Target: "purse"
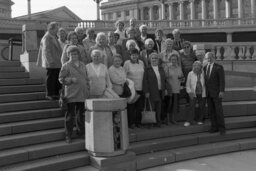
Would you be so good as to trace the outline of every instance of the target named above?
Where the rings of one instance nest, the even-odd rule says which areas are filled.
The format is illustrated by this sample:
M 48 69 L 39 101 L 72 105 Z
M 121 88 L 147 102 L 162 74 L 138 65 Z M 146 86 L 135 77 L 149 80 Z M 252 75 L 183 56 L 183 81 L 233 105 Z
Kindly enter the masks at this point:
M 141 123 L 144 124 L 152 124 L 157 122 L 156 119 L 156 115 L 155 111 L 152 110 L 152 108 L 149 98 L 145 98 L 145 102 L 144 111 L 142 113 L 142 118 Z M 149 109 L 151 110 L 147 111 L 146 108 L 146 104 L 148 100 L 149 104 Z
M 123 92 L 121 96 L 119 97 L 127 98 L 131 96 L 132 94 L 130 89 L 126 81 L 123 86 Z

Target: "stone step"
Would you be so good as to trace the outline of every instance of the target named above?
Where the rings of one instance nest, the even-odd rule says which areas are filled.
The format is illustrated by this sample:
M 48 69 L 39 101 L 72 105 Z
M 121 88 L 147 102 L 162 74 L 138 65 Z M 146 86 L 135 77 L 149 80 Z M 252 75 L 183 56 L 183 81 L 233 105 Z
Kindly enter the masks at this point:
M 139 128 L 131 130 L 130 128 L 129 133 L 129 138 L 131 143 L 156 139 L 166 138 L 170 137 L 200 133 L 207 132 L 210 130 L 210 124 L 208 120 L 204 125 L 193 125 L 189 127 L 185 127 L 183 126 L 184 122 L 179 122 L 178 125 L 164 125 L 163 124 L 161 128 L 154 128 L 156 127 L 149 129 L 143 128 Z M 225 118 L 226 128 L 229 129 L 237 129 L 242 128 L 255 127 L 256 123 L 256 116 L 245 116 L 241 117 L 233 117 Z
M 1 113 L 0 116 L 0 123 L 4 123 L 15 122 L 24 121 L 40 119 L 50 118 L 59 117 L 64 117 L 64 115 L 59 108 L 53 108 L 51 109 L 45 109 L 33 110 L 23 111 L 13 112 Z
M 247 87 L 243 88 L 226 88 L 225 93 L 225 95 L 223 101 L 243 101 L 243 100 L 247 101 L 252 100 L 256 100 L 256 92 L 254 87 Z
M 45 91 L 45 86 L 43 85 L 19 85 L 15 86 L 0 86 L 0 94 L 9 94 L 22 93 L 37 92 L 41 92 Z
M 22 85 L 32 85 L 43 84 L 44 82 L 44 80 L 42 79 L 34 79 L 26 78 L 24 79 L 0 79 L 0 86 L 5 86 L 9 85 L 7 86 Z
M 5 73 L 1 72 L 0 75 L 0 79 L 9 79 L 24 78 L 29 78 L 29 73 L 27 72 L 13 72 Z
M 29 161 L 43 158 L 53 156 L 60 155 L 68 153 L 72 153 L 80 151 L 82 151 L 85 149 L 85 145 L 84 140 L 80 139 L 73 139 L 72 143 L 71 144 L 67 144 L 64 140 L 60 141 L 46 143 L 34 145 L 26 146 L 27 147 L 15 148 L 13 149 L 0 151 L 0 166 L 12 165 L 16 163 L 26 162 Z
M 59 171 L 73 168 L 83 166 L 89 165 L 90 161 L 90 160 L 89 156 L 87 152 L 76 152 L 74 153 L 70 153 L 62 155 L 59 155 L 42 159 L 34 160 L 35 161 L 30 161 L 18 164 L 11 165 L 6 167 L 0 168 L 0 170 L 11 171 L 23 171 L 34 170 L 47 171 L 45 170 L 52 171 Z
M 25 146 L 43 143 L 56 141 L 63 140 L 64 140 L 64 130 L 63 128 L 61 129 L 54 129 L 50 130 L 38 131 L 26 133 L 19 134 L 13 135 L 2 136 L 0 140 L 0 150 L 15 148 Z
M 197 158 L 227 153 L 231 152 L 247 150 L 256 148 L 256 138 L 246 138 L 248 139 L 243 139 L 239 140 L 222 142 L 205 144 L 198 145 L 180 148 L 169 150 L 150 153 L 145 154 L 137 156 L 137 170 L 139 170 L 153 167 L 161 165 L 164 165 L 181 161 Z
M 38 100 L 40 101 L 30 101 L 20 102 L 2 103 L 0 105 L 0 114 L 6 112 L 22 111 L 29 110 L 41 109 L 52 108 L 57 108 L 59 104 L 58 105 L 58 101 Z
M 19 122 L 15 122 L 4 124 L 0 124 L 0 136 L 3 136 L 16 134 L 30 132 L 44 130 L 60 128 L 64 128 L 64 117 L 61 117 L 57 118 L 52 118 L 36 120 L 26 121 Z
M 177 136 L 165 138 L 148 140 L 149 141 L 143 141 L 131 144 L 130 146 L 130 150 L 136 153 L 137 155 L 142 154 L 155 152 L 178 148 L 183 147 L 196 145 L 201 144 L 213 143 L 218 142 L 232 140 L 247 138 L 251 138 L 255 137 L 256 133 L 256 128 L 243 128 L 245 129 L 241 129 L 229 130 L 227 131 L 226 135 L 219 135 L 219 133 L 215 133 L 211 134 L 207 132 L 205 133 L 192 134 L 188 135 Z
M 0 103 L 15 102 L 24 101 L 41 100 L 45 99 L 45 92 L 35 92 L 31 93 L 27 93 L 11 94 L 0 94 Z
M 9 72 L 25 72 L 25 68 L 23 67 L 14 67 L 10 66 L 12 67 L 0 67 L 0 73 L 1 73 L 4 72 L 2 73 Z
M 16 67 L 20 66 L 20 61 L 0 61 L 0 67 Z

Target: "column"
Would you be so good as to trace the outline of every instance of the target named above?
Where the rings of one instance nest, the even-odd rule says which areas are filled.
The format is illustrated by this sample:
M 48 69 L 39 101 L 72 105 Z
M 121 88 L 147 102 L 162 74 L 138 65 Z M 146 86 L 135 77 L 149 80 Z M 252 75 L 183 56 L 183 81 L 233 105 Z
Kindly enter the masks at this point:
M 144 8 L 141 8 L 140 10 L 140 14 L 141 20 L 144 20 L 144 16 L 143 11 L 144 13 Z
M 127 19 L 134 18 L 134 10 L 132 9 L 130 10 L 129 11 L 129 18 Z
M 218 0 L 213 0 L 213 16 L 214 20 L 218 19 Z
M 28 19 L 31 19 L 31 0 L 28 0 L 28 5 L 27 3 L 28 7 Z
M 125 11 L 123 9 L 121 12 L 121 19 L 124 20 L 125 20 Z
M 97 20 L 100 20 L 100 11 L 99 2 L 97 2 Z
M 202 10 L 201 8 L 202 14 L 202 20 L 205 20 L 206 18 L 206 4 L 205 0 L 201 0 L 201 4 Z M 204 21 L 202 21 L 202 26 L 205 26 L 206 22 Z
M 225 6 L 226 18 L 230 18 L 230 13 L 231 15 L 230 9 L 231 11 L 230 1 L 229 0 L 225 0 Z
M 116 20 L 117 18 L 117 13 L 115 12 L 113 12 L 113 20 Z
M 161 9 L 160 7 L 161 11 L 160 19 L 164 20 L 165 18 L 165 5 L 162 1 L 161 5 Z
M 195 7 L 194 0 L 190 0 L 190 14 L 191 24 L 192 28 L 194 25 L 194 21 L 195 23 L 194 19 L 195 21 Z
M 133 13 L 133 17 L 137 20 L 139 19 L 138 16 L 138 9 L 136 9 L 138 8 L 134 9 Z
M 180 15 L 180 20 L 184 20 L 184 8 L 183 1 L 180 1 L 179 5 Z
M 153 19 L 153 6 L 149 6 L 148 9 L 149 7 L 149 12 L 148 10 L 149 16 L 149 20 L 152 21 Z
M 255 0 L 251 0 L 251 15 L 253 19 L 255 16 Z
M 173 23 L 172 19 L 173 21 L 173 3 L 169 3 L 168 5 L 170 6 L 168 6 L 169 10 L 169 19 L 170 21 L 169 24 L 171 28 L 173 25 L 172 21 Z
M 243 18 L 243 11 L 242 0 L 238 0 L 238 18 L 241 19 Z M 241 25 L 241 20 L 238 21 L 239 25 Z

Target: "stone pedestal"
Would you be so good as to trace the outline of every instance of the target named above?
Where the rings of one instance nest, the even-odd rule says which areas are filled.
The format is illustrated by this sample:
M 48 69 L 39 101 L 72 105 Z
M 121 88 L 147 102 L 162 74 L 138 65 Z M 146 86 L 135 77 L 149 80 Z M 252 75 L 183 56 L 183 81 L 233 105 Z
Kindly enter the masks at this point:
M 123 98 L 118 99 L 87 99 L 85 102 L 86 111 L 85 124 L 86 145 L 85 146 L 91 156 L 91 162 L 93 166 L 100 170 L 108 171 L 131 171 L 136 170 L 136 163 L 135 159 L 136 157 L 135 153 L 127 151 L 129 143 L 128 134 L 127 111 L 126 113 L 127 100 Z
M 86 100 L 85 104 L 87 110 L 85 119 L 86 135 L 86 148 L 91 155 L 96 156 L 101 156 L 106 157 L 120 155 L 125 153 L 127 149 L 129 144 L 128 135 L 128 129 L 126 107 L 127 104 L 126 99 L 121 98 L 119 99 L 90 99 Z
M 45 24 L 33 23 L 35 24 L 29 24 L 23 25 L 22 30 L 22 35 L 23 33 L 22 40 L 23 48 L 23 52 L 20 56 L 20 59 L 21 63 L 25 68 L 28 73 L 29 71 L 30 77 L 31 78 L 45 78 L 46 74 L 46 70 L 43 68 L 36 66 L 37 59 L 38 55 L 38 53 L 41 37 L 38 36 L 38 32 L 41 31 L 41 32 L 46 30 L 47 25 Z

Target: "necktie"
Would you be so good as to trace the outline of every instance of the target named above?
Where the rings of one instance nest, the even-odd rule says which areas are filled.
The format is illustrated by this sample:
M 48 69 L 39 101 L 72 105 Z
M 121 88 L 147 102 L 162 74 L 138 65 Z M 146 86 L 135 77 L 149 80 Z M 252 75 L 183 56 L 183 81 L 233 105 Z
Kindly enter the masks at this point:
M 207 79 L 209 79 L 210 75 L 210 65 L 208 63 L 206 74 Z

